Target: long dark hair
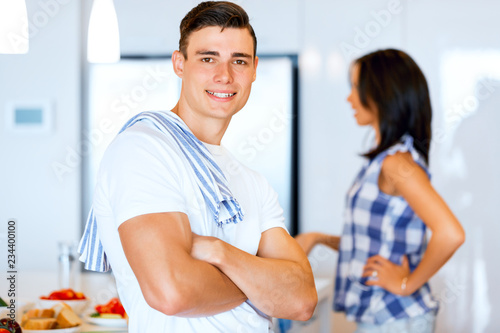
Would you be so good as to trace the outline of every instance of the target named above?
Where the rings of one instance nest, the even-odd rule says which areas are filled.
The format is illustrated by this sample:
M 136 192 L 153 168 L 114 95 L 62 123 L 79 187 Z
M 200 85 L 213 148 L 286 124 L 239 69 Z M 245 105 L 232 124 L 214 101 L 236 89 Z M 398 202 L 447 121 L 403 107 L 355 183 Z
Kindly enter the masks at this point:
M 386 49 L 377 51 L 366 55 L 354 61 L 354 65 L 359 67 L 358 90 L 362 105 L 368 108 L 375 106 L 377 110 L 380 134 L 380 142 L 377 147 L 363 155 L 371 159 L 381 152 L 395 144 L 406 133 L 414 137 L 414 146 L 428 164 L 431 138 L 431 124 L 432 112 L 428 87 L 425 77 L 415 61 L 407 54 L 402 51 L 393 49 Z
M 206 27 L 218 26 L 221 27 L 221 31 L 227 28 L 247 28 L 253 40 L 254 52 L 254 57 L 256 53 L 257 41 L 255 33 L 249 21 L 249 17 L 243 8 L 234 3 L 225 1 L 206 1 L 200 3 L 188 12 L 181 22 L 180 27 L 180 32 L 179 49 L 187 60 L 187 50 L 188 40 L 191 33 Z

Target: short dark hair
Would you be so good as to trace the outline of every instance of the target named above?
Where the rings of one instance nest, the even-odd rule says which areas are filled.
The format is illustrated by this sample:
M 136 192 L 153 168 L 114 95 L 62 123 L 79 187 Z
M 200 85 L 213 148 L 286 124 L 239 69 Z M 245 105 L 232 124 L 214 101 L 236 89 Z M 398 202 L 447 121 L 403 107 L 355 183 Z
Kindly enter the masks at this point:
M 429 152 L 431 137 L 431 126 L 432 112 L 427 82 L 423 73 L 416 63 L 409 55 L 402 51 L 394 49 L 387 49 L 374 52 L 355 60 L 353 64 L 359 67 L 358 90 L 361 103 L 368 108 L 375 106 L 378 113 L 380 136 L 380 144 L 372 150 L 363 155 L 371 159 L 397 142 L 406 133 L 413 137 L 415 147 L 423 157 L 427 165 L 429 161 Z
M 254 52 L 254 58 L 256 54 L 257 42 L 254 30 L 249 22 L 249 18 L 245 10 L 238 5 L 231 2 L 223 1 L 206 1 L 199 4 L 190 11 L 186 15 L 181 22 L 180 27 L 180 31 L 179 50 L 187 60 L 187 52 L 188 40 L 191 33 L 206 27 L 219 26 L 222 32 L 226 28 L 247 28 L 253 40 Z

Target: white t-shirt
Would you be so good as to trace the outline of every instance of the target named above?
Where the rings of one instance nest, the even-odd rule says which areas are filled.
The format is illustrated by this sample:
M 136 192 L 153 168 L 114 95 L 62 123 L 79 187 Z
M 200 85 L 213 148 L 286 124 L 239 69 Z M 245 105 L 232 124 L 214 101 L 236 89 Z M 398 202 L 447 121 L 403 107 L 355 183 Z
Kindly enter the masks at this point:
M 272 189 L 264 177 L 242 165 L 222 146 L 206 145 L 228 180 L 230 190 L 241 206 L 245 214 L 243 222 L 227 224 L 221 228 L 217 226 L 199 190 L 193 170 L 174 141 L 157 130 L 148 120 L 139 122 L 117 136 L 107 149 L 100 166 L 93 203 L 98 225 L 98 232 L 115 277 L 120 298 L 129 316 L 129 333 L 155 332 L 269 332 L 270 320 L 261 316 L 246 302 L 232 310 L 209 317 L 187 318 L 168 316 L 150 307 L 146 302 L 141 292 L 138 282 L 127 261 L 119 238 L 118 228 L 124 221 L 142 214 L 166 212 L 184 212 L 188 216 L 192 231 L 200 235 L 217 237 L 232 245 L 253 255 L 257 253 L 262 232 L 275 227 L 285 228 L 282 209 L 279 205 L 276 192 Z

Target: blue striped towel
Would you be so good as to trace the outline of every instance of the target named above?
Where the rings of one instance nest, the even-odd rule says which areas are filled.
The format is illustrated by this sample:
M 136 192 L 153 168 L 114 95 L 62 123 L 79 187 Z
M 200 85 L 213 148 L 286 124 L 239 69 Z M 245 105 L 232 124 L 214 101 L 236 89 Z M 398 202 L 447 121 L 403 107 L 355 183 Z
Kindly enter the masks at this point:
M 120 133 L 137 122 L 146 119 L 151 121 L 159 131 L 174 138 L 196 175 L 197 183 L 208 207 L 212 213 L 216 224 L 220 227 L 228 223 L 237 223 L 243 220 L 244 212 L 229 190 L 228 183 L 222 171 L 213 159 L 210 153 L 201 141 L 197 139 L 184 122 L 176 114 L 166 111 L 157 111 L 155 112 L 142 112 L 130 119 L 119 132 Z M 92 271 L 105 272 L 109 270 L 110 266 L 98 235 L 96 218 L 91 207 L 82 238 L 77 251 L 81 254 L 79 260 L 85 263 L 85 268 Z

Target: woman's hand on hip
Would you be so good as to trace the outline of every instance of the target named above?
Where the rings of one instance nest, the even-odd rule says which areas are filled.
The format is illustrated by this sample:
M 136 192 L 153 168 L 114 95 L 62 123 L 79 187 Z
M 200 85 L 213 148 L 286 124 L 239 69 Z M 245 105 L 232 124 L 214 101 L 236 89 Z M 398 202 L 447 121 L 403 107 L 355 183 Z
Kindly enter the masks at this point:
M 362 277 L 368 277 L 369 279 L 366 283 L 366 285 L 373 286 L 379 286 L 394 294 L 405 296 L 411 294 L 406 288 L 406 281 L 410 274 L 409 264 L 406 254 L 402 258 L 402 265 L 398 265 L 379 255 L 369 257 L 364 268 Z

